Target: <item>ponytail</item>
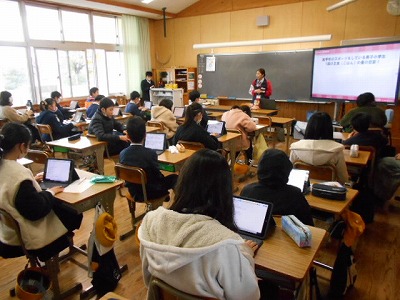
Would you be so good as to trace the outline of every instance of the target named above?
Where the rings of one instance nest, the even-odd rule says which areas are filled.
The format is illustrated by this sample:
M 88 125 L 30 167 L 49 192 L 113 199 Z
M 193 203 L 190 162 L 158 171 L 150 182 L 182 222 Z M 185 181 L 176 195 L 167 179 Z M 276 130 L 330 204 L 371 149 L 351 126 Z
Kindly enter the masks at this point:
M 40 109 L 41 111 L 48 110 L 49 106 L 52 105 L 55 101 L 55 100 L 51 98 L 47 98 L 44 100 L 40 101 Z
M 189 124 L 194 121 L 194 117 L 200 112 L 202 113 L 203 112 L 203 108 L 202 107 L 199 103 L 195 102 L 193 103 L 187 107 L 185 114 L 185 122 L 184 120 L 183 126 L 185 126 Z

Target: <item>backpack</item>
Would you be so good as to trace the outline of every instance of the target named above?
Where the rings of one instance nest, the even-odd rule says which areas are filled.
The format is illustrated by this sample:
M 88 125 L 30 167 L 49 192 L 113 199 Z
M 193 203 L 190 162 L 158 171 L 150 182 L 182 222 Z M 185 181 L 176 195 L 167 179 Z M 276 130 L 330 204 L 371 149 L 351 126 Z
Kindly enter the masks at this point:
M 330 284 L 329 297 L 341 297 L 345 295 L 348 289 L 354 286 L 357 277 L 357 273 L 355 267 L 355 263 L 354 256 L 353 252 L 351 248 L 342 243 L 338 252 L 333 268 Z

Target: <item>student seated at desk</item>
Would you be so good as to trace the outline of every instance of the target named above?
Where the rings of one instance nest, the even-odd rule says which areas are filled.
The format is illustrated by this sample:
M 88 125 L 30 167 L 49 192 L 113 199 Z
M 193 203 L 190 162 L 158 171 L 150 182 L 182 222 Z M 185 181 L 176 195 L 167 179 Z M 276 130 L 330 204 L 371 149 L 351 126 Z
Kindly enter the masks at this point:
M 99 104 L 101 99 L 105 98 L 105 96 L 103 95 L 97 95 L 94 100 L 90 106 L 86 111 L 86 114 L 87 118 L 91 119 L 94 115 L 98 109 L 99 108 Z
M 179 126 L 173 140 L 173 144 L 176 145 L 179 140 L 194 142 L 199 142 L 203 144 L 207 148 L 213 150 L 217 150 L 219 147 L 219 143 L 216 137 L 209 134 L 200 124 L 203 117 L 203 109 L 200 104 L 195 102 L 188 106 L 186 110 L 185 116 L 185 120 L 183 124 Z
M 145 170 L 147 177 L 147 183 L 146 185 L 147 195 L 149 199 L 159 198 L 168 193 L 168 190 L 174 188 L 178 175 L 172 174 L 165 176 L 160 172 L 159 167 L 157 154 L 154 150 L 146 148 L 143 145 L 146 134 L 146 127 L 145 122 L 142 118 L 135 116 L 127 122 L 127 135 L 131 142 L 129 147 L 121 151 L 120 156 L 120 163 L 130 166 L 139 167 Z M 143 201 L 143 194 L 141 185 L 126 183 L 130 193 L 135 199 L 135 201 Z
M 133 91 L 130 95 L 130 101 L 127 105 L 125 109 L 125 112 L 137 116 L 141 117 L 145 120 L 149 120 L 151 118 L 149 117 L 150 113 L 145 112 L 149 109 L 143 106 L 140 106 L 140 95 L 137 91 Z
M 237 232 L 233 217 L 232 179 L 230 170 L 226 159 L 217 152 L 206 149 L 201 149 L 192 155 L 185 163 L 180 173 L 175 191 L 175 200 L 170 209 L 160 207 L 156 210 L 148 212 L 144 218 L 138 233 L 144 280 L 147 287 L 152 275 L 181 291 L 198 296 L 218 299 L 245 300 L 259 299 L 260 295 L 254 268 L 254 251 L 256 244 L 251 241 L 244 241 Z
M 278 215 L 295 215 L 299 220 L 305 224 L 313 226 L 314 225 L 311 213 L 311 209 L 303 194 L 298 187 L 287 184 L 291 170 L 294 168 L 285 152 L 277 149 L 268 149 L 263 154 L 257 169 L 258 182 L 249 184 L 242 189 L 241 196 L 273 203 L 273 214 Z
M 380 157 L 380 151 L 388 142 L 388 140 L 381 132 L 373 130 L 369 131 L 371 116 L 366 113 L 361 112 L 354 115 L 351 120 L 351 125 L 354 131 L 350 133 L 348 138 L 342 142 L 345 145 L 351 145 L 356 144 L 360 146 L 371 146 L 375 148 L 376 152 L 376 157 Z
M 40 102 L 40 106 L 41 112 L 36 119 L 38 124 L 45 124 L 50 126 L 52 130 L 52 135 L 55 140 L 67 137 L 77 133 L 77 128 L 71 123 L 67 124 L 63 124 L 63 123 L 59 118 L 57 114 L 58 109 L 55 100 L 51 98 L 48 98 Z M 44 141 L 50 141 L 51 137 L 47 134 L 44 134 Z
M 344 148 L 342 144 L 338 143 L 333 140 L 333 130 L 331 117 L 326 112 L 316 112 L 311 117 L 308 122 L 303 140 L 298 141 L 291 144 L 290 160 L 293 164 L 297 159 L 306 163 L 317 166 L 327 164 L 333 164 L 336 168 L 337 181 L 343 184 L 349 180 L 349 178 L 343 152 Z
M 99 89 L 96 87 L 91 87 L 89 91 L 89 96 L 86 101 L 85 104 L 85 108 L 89 108 L 91 106 L 95 99 L 99 94 Z
M 153 107 L 151 112 L 152 118 L 151 120 L 162 122 L 164 126 L 164 130 L 163 132 L 167 134 L 166 135 L 168 140 L 171 140 L 177 131 L 178 125 L 176 121 L 176 118 L 172 112 L 173 101 L 169 99 L 164 99 L 160 101 L 158 106 Z
M 61 93 L 57 91 L 52 91 L 50 97 L 56 101 L 56 104 L 58 109 L 56 112 L 60 120 L 61 121 L 70 119 L 72 117 L 73 113 L 73 112 L 68 111 L 71 109 L 68 107 L 62 107 L 60 104 L 61 100 L 62 102 L 62 97 Z M 74 109 L 79 108 L 79 104 L 77 103 Z
M 226 122 L 226 128 L 231 129 L 239 129 L 242 134 L 241 143 L 238 149 L 246 150 L 247 159 L 252 159 L 252 150 L 253 150 L 252 146 L 251 141 L 248 136 L 248 133 L 253 132 L 257 129 L 256 124 L 251 118 L 251 112 L 249 106 L 243 105 L 243 109 L 235 104 L 230 110 L 223 113 L 221 120 Z M 248 113 L 245 112 L 246 108 L 248 109 Z
M 194 90 L 189 93 L 189 98 L 190 104 L 197 103 L 201 104 L 200 103 L 200 93 L 196 90 Z M 208 120 L 209 119 L 207 114 L 204 108 L 202 108 L 202 112 L 203 116 L 202 120 L 200 121 L 200 125 L 204 128 L 206 129 L 207 128 Z
M 120 123 L 114 120 L 113 115 L 114 102 L 109 98 L 106 97 L 100 100 L 100 104 L 99 107 L 91 121 L 89 126 L 88 133 L 96 135 L 97 139 L 100 141 L 104 141 L 108 142 L 107 147 L 109 155 L 114 155 L 118 154 L 125 148 L 129 146 L 129 138 L 124 133 L 124 126 Z
M 33 175 L 31 171 L 16 161 L 27 154 L 31 141 L 31 134 L 27 127 L 21 124 L 13 123 L 8 123 L 1 129 L 0 142 L 0 195 L 0 208 L 8 212 L 18 222 L 25 247 L 32 254 L 37 256 L 41 261 L 45 261 L 67 247 L 69 243 L 67 235 L 71 235 L 72 230 L 79 228 L 82 220 L 82 215 L 68 209 L 54 195 L 63 191 L 63 187 L 54 187 L 43 192 L 37 182 L 43 180 L 43 174 Z M 15 257 L 24 255 L 21 248 L 15 232 L 0 221 L 0 256 L 7 258 Z

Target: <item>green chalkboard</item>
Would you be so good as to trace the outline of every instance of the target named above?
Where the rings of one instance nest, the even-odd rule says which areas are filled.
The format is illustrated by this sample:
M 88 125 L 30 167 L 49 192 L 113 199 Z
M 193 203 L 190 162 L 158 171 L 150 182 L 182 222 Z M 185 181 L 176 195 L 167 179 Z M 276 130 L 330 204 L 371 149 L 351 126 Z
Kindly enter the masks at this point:
M 313 52 L 310 50 L 305 51 L 290 51 L 234 54 L 200 54 L 197 56 L 198 70 L 198 89 L 200 93 L 213 97 L 224 96 L 235 98 L 252 98 L 248 91 L 251 83 L 255 78 L 256 70 L 263 67 L 266 71 L 266 77 L 272 82 L 273 90 L 272 99 L 297 100 L 310 100 L 310 96 Z M 215 63 L 213 66 L 213 57 L 215 57 Z

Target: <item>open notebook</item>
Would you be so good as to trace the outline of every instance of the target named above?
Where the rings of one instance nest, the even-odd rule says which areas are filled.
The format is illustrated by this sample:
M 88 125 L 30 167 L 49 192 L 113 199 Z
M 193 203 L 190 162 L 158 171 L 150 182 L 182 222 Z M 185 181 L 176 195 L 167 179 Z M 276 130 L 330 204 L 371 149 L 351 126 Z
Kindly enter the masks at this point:
M 258 200 L 243 197 L 239 196 L 233 196 L 234 210 L 234 220 L 241 236 L 245 239 L 255 241 L 260 247 L 265 239 L 266 238 L 269 225 L 272 213 L 273 205 L 272 203 L 258 201 Z

